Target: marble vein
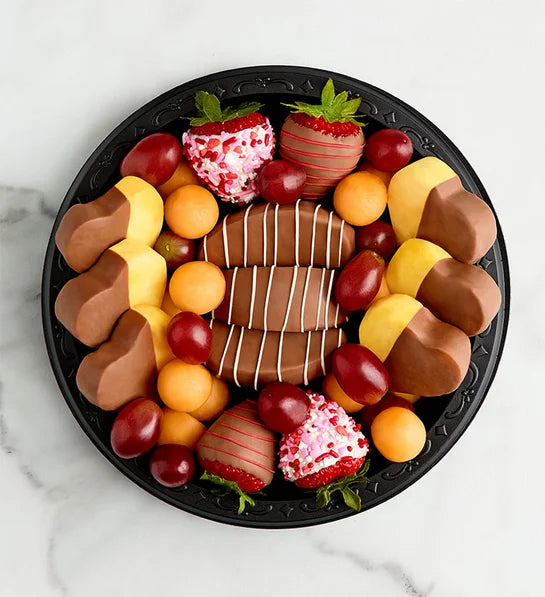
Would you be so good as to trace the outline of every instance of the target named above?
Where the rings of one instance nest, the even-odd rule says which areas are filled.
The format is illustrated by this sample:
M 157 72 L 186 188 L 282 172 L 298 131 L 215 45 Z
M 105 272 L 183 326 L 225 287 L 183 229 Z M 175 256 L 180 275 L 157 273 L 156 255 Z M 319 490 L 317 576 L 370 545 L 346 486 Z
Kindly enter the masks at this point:
M 403 590 L 404 594 L 413 597 L 426 597 L 430 595 L 434 588 L 434 582 L 426 589 L 419 588 L 400 564 L 395 562 L 383 562 L 377 563 L 352 551 L 339 549 L 334 548 L 322 541 L 318 542 L 312 541 L 313 547 L 321 554 L 344 559 L 349 561 L 363 571 L 369 573 L 374 573 L 382 571 Z

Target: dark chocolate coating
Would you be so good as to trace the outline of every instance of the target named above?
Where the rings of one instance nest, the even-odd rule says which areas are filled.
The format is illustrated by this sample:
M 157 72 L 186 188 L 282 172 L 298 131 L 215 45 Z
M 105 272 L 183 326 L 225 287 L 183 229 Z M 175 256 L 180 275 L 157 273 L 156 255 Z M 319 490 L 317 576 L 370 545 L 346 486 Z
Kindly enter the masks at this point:
M 487 204 L 481 199 L 463 188 L 460 177 L 456 176 L 432 188 L 428 196 L 418 229 L 417 237 L 433 242 L 443 248 L 454 258 L 464 263 L 474 263 L 484 256 L 495 241 L 497 232 L 494 214 Z
M 501 302 L 501 293 L 496 283 L 485 271 L 476 266 L 462 263 L 453 259 L 442 259 L 436 263 L 424 279 L 418 291 L 416 298 L 434 313 L 438 318 L 459 328 L 469 336 L 477 335 L 486 329 L 500 308 Z
M 298 385 L 306 383 L 326 373 L 329 367 L 330 356 L 335 349 L 347 340 L 341 328 L 303 333 L 265 332 L 261 330 L 244 328 L 234 325 L 230 326 L 217 320 L 213 320 L 212 329 L 213 335 L 211 355 L 207 363 L 208 368 L 224 379 L 246 386 L 259 387 L 275 381 L 283 381 Z M 257 382 L 254 386 L 262 341 L 264 334 L 266 334 L 257 378 Z M 305 362 L 308 375 L 305 380 Z M 278 347 L 282 340 L 282 351 Z
M 203 434 L 196 447 L 196 453 L 200 463 L 206 468 L 206 461 L 213 461 L 240 469 L 252 475 L 263 482 L 265 486 L 271 483 L 276 465 L 276 445 L 274 433 L 263 424 L 258 416 L 255 402 L 247 400 L 223 413 L 219 419 Z
M 276 267 L 258 267 L 253 268 L 242 268 L 234 270 L 224 270 L 226 282 L 226 292 L 223 302 L 214 312 L 214 318 L 241 326 L 273 331 L 302 332 L 309 330 L 329 329 L 343 323 L 346 319 L 346 315 L 337 305 L 334 298 L 335 271 L 320 268 Z M 290 300 L 290 292 L 295 274 L 295 281 Z M 289 306 L 287 320 L 286 313 Z
M 92 266 L 106 249 L 126 237 L 130 216 L 130 204 L 125 195 L 114 186 L 103 195 L 90 203 L 74 205 L 68 210 L 61 221 L 56 233 L 55 239 L 56 245 L 70 267 L 78 272 L 86 271 Z
M 77 373 L 76 382 L 80 391 L 89 401 L 105 410 L 116 410 L 135 398 L 153 395 L 156 383 L 157 371 L 151 328 L 146 318 L 136 311 L 129 310 L 120 319 L 112 334 L 111 339 L 100 346 L 98 350 L 89 354 L 82 360 Z
M 364 136 L 361 128 L 356 135 L 339 137 L 299 125 L 290 115 L 283 124 L 280 135 L 280 155 L 284 158 L 303 166 L 307 174 L 307 180 L 303 192 L 303 197 L 322 197 L 343 178 L 355 168 L 363 152 Z
M 118 317 L 130 307 L 129 298 L 129 271 L 127 262 L 115 252 L 107 250 L 92 269 L 68 281 L 61 290 L 55 303 L 55 314 L 60 323 L 66 327 L 70 333 L 87 346 L 95 347 L 107 340 Z
M 233 214 L 226 216 L 225 225 L 225 233 L 228 250 L 228 260 L 224 250 L 224 221 L 220 222 L 205 238 L 199 249 L 198 259 L 210 261 L 222 268 L 261 266 L 289 266 L 293 265 L 337 268 L 343 266 L 355 253 L 355 232 L 353 227 L 345 223 L 338 216 L 310 201 L 300 201 L 299 203 L 280 206 L 264 203 L 253 204 Z M 299 242 L 296 246 L 296 212 L 297 214 Z M 244 216 L 248 211 L 246 234 L 244 232 Z M 264 252 L 264 240 L 263 223 L 265 218 L 266 247 Z M 244 241 L 246 235 L 246 259 L 244 259 Z M 317 208 L 314 235 L 313 230 L 314 215 Z M 274 225 L 277 218 L 278 226 Z
M 469 366 L 471 349 L 469 338 L 459 329 L 437 319 L 426 307 L 422 307 L 411 320 L 399 337 L 390 352 L 385 362 L 390 378 L 390 391 L 407 393 L 422 396 L 438 396 L 452 392 L 462 383 Z

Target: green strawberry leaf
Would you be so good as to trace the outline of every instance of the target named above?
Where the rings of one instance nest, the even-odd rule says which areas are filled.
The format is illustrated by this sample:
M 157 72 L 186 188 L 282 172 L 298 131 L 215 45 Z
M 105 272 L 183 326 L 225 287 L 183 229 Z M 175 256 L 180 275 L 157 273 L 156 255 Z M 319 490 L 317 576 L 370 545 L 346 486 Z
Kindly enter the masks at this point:
M 357 483 L 361 484 L 370 482 L 366 476 L 371 462 L 368 458 L 361 469 L 357 472 L 340 479 L 334 481 L 327 485 L 320 487 L 316 492 L 316 507 L 320 509 L 324 508 L 329 504 L 331 497 L 336 491 L 340 491 L 347 506 L 357 511 L 361 511 L 361 498 L 350 486 Z
M 361 499 L 359 495 L 355 491 L 348 487 L 344 487 L 340 489 L 342 494 L 345 504 L 352 509 L 359 512 L 361 509 Z
M 237 106 L 229 106 L 222 111 L 219 99 L 213 94 L 201 90 L 196 92 L 195 97 L 195 106 L 198 114 L 189 118 L 191 126 L 200 126 L 212 122 L 225 122 L 234 118 L 249 115 L 259 110 L 264 105 L 258 102 L 245 102 Z
M 200 480 L 212 482 L 216 487 L 211 488 L 211 492 L 215 495 L 221 496 L 225 496 L 229 494 L 235 494 L 239 500 L 239 506 L 237 512 L 240 516 L 245 510 L 246 506 L 255 507 L 255 500 L 247 493 L 241 490 L 236 482 L 227 480 L 217 475 L 211 474 L 205 471 L 201 476 Z M 255 492 L 252 495 L 266 495 L 262 492 Z
M 333 102 L 335 98 L 335 90 L 333 82 L 331 78 L 330 78 L 323 87 L 321 95 L 321 101 L 323 106 L 330 106 Z
M 329 78 L 322 90 L 320 104 L 310 104 L 305 102 L 297 101 L 293 103 L 281 103 L 286 107 L 290 108 L 293 113 L 302 113 L 315 118 L 323 117 L 327 122 L 333 123 L 338 122 L 343 123 L 350 122 L 362 128 L 366 124 L 361 122 L 354 115 L 362 102 L 361 98 L 348 99 L 348 94 L 345 90 L 336 95 L 333 82 Z

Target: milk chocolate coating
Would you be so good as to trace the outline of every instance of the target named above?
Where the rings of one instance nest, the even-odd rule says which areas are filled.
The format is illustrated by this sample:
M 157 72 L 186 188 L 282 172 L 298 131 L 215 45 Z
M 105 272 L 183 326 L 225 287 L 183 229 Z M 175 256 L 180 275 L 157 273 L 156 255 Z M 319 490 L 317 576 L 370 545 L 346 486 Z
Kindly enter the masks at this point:
M 90 268 L 107 248 L 126 237 L 130 215 L 130 205 L 124 194 L 113 186 L 106 194 L 87 204 L 78 204 L 71 207 L 64 216 L 57 230 L 55 238 L 56 244 L 69 266 L 77 272 L 83 272 Z
M 87 346 L 94 347 L 107 340 L 115 323 L 121 314 L 129 308 L 129 277 L 128 265 L 122 257 L 113 251 L 106 251 L 92 269 L 68 281 L 61 290 L 55 303 L 55 313 L 58 320 L 70 333 Z
M 294 162 L 303 166 L 307 174 L 307 180 L 303 192 L 305 197 L 322 197 L 340 180 L 350 173 L 356 166 L 362 154 L 364 143 L 364 138 L 361 128 L 356 135 L 339 137 L 304 127 L 296 123 L 292 116 L 289 116 L 284 123 L 280 135 L 280 154 L 283 158 Z
M 461 330 L 437 319 L 427 308 L 423 307 L 418 311 L 396 341 L 385 362 L 390 378 L 390 391 L 407 393 L 422 396 L 437 396 L 449 393 L 458 388 L 465 376 L 469 366 L 471 349 L 469 339 Z
M 331 354 L 335 349 L 347 340 L 341 328 L 303 333 L 265 332 L 261 330 L 244 328 L 214 320 L 212 324 L 213 337 L 211 355 L 207 363 L 208 368 L 222 378 L 240 385 L 259 387 L 275 381 L 283 381 L 298 385 L 307 383 L 327 372 Z M 281 351 L 278 349 L 282 341 Z M 258 367 L 260 352 L 261 360 Z M 256 384 L 256 371 L 258 371 Z
M 259 419 L 255 402 L 247 400 L 242 403 L 224 412 L 218 420 L 206 431 L 197 444 L 196 451 L 197 457 L 200 463 L 206 465 L 205 461 L 216 461 L 242 470 L 252 475 L 267 485 L 272 481 L 276 464 L 276 456 L 275 452 L 276 444 L 274 434 Z
M 424 279 L 418 291 L 416 298 L 434 313 L 438 318 L 459 328 L 469 336 L 476 335 L 486 329 L 500 308 L 501 302 L 501 292 L 492 278 L 481 268 L 459 262 L 453 259 L 443 259 L 436 263 Z
M 309 330 L 328 329 L 343 323 L 346 319 L 346 315 L 337 305 L 334 299 L 335 270 L 307 267 L 259 267 L 243 268 L 232 270 L 223 270 L 226 281 L 226 292 L 223 302 L 214 312 L 214 317 L 227 323 L 247 327 L 273 331 L 302 332 Z
M 77 372 L 76 381 L 79 390 L 89 401 L 105 410 L 116 410 L 133 399 L 154 394 L 157 372 L 151 329 L 147 319 L 135 311 L 129 310 L 122 316 L 109 341 L 102 344 L 98 350 L 87 355 L 82 361 Z
M 444 248 L 452 257 L 464 263 L 474 263 L 484 256 L 495 241 L 497 232 L 494 214 L 487 204 L 480 198 L 464 189 L 458 175 L 434 187 L 428 196 L 424 209 L 417 234 L 418 238 L 426 239 Z
M 213 262 L 221 268 L 260 266 L 289 266 L 293 265 L 337 268 L 342 266 L 355 254 L 355 230 L 335 214 L 313 202 L 301 201 L 296 204 L 277 206 L 266 203 L 255 204 L 228 216 L 213 229 L 205 238 L 199 250 L 199 259 Z M 298 225 L 298 243 L 296 243 L 296 214 Z M 224 248 L 224 236 L 228 250 L 226 255 Z M 244 224 L 244 219 L 246 214 L 246 235 Z M 263 223 L 265 219 L 265 235 Z

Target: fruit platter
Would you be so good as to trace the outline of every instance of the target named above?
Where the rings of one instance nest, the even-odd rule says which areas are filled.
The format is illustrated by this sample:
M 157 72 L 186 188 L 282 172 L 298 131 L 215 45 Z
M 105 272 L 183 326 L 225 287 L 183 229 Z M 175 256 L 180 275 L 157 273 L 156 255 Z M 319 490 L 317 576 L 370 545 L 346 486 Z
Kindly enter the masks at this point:
M 509 309 L 508 263 L 501 230 L 485 189 L 464 157 L 447 137 L 413 108 L 375 87 L 343 75 L 301 67 L 252 67 L 214 74 L 183 84 L 145 105 L 114 130 L 82 167 L 59 210 L 46 253 L 42 289 L 43 326 L 47 349 L 60 390 L 77 421 L 99 450 L 124 474 L 153 495 L 181 509 L 220 522 L 252 527 L 285 528 L 325 523 L 365 511 L 403 491 L 435 465 L 458 440 L 475 415 L 493 381 L 504 343 Z

